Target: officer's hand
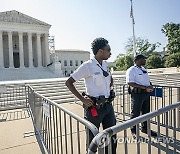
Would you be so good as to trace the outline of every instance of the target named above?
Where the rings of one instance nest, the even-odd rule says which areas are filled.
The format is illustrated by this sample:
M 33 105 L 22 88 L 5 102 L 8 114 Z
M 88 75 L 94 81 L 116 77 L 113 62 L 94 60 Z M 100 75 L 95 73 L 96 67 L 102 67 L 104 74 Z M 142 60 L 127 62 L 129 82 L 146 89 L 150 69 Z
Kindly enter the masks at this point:
M 82 103 L 88 107 L 94 106 L 93 105 L 93 101 L 89 98 L 84 98 L 80 101 L 84 102 Z
M 153 87 L 152 86 L 148 86 L 147 88 L 146 86 L 146 91 L 148 92 L 152 92 L 153 91 Z

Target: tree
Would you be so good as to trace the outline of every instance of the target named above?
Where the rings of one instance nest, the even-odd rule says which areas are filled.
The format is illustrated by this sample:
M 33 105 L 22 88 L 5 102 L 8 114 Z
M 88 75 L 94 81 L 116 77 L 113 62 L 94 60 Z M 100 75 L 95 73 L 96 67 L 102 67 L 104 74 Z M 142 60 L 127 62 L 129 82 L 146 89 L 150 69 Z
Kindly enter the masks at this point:
M 165 67 L 179 67 L 180 65 L 180 52 L 178 53 L 174 53 L 170 55 L 165 58 Z
M 162 60 L 160 55 L 156 53 L 154 53 L 150 55 L 146 61 L 146 68 L 159 68 L 163 67 L 163 60 Z
M 168 39 L 168 43 L 166 47 L 167 47 L 168 52 L 170 52 L 170 54 L 180 52 L 180 24 L 170 23 L 166 23 L 161 30 L 166 36 Z
M 136 39 L 136 44 L 137 50 L 136 48 L 137 52 L 136 50 L 137 53 L 142 54 L 145 56 L 149 56 L 154 50 L 155 52 L 155 49 L 161 45 L 159 42 L 151 44 L 147 39 L 143 39 L 139 37 Z M 129 55 L 129 54 L 133 54 L 133 38 L 129 38 L 125 46 L 126 53 Z
M 125 56 L 121 56 L 120 58 L 120 56 L 116 59 L 114 63 L 114 67 L 113 67 L 115 71 L 119 71 L 126 70 L 133 65 L 133 55 L 127 55 Z
M 134 59 L 133 52 L 133 38 L 129 38 L 125 46 L 126 52 L 127 54 L 124 56 L 119 55 L 115 61 L 114 64 L 113 69 L 119 71 L 126 70 L 134 64 L 133 59 Z M 158 46 L 159 48 L 160 43 L 158 42 L 153 44 L 149 43 L 150 42 L 146 39 L 141 39 L 139 36 L 136 40 L 137 48 L 137 53 L 142 54 L 145 56 L 149 56 Z

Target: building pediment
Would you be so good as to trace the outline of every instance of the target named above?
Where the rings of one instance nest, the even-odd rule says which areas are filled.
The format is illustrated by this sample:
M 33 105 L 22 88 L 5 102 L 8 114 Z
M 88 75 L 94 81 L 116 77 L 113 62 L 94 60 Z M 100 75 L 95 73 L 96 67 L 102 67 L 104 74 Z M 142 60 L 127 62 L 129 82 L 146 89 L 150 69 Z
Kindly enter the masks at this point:
M 37 19 L 33 18 L 29 16 L 14 10 L 11 11 L 1 12 L 0 13 L 0 22 L 6 22 L 17 23 L 30 24 L 39 25 L 48 26 L 52 26 L 48 24 Z

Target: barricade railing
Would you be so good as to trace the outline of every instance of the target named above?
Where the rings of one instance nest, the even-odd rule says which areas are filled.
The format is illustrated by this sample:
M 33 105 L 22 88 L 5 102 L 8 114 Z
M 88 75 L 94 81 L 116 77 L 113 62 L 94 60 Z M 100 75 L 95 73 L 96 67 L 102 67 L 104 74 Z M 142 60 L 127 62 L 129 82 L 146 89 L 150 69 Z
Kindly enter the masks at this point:
M 153 96 L 150 96 L 150 112 L 157 110 L 166 106 L 174 103 L 180 101 L 180 86 L 169 86 L 159 85 L 155 85 L 153 86 L 155 90 L 151 95 Z M 122 84 L 116 84 L 115 83 L 114 88 L 116 92 L 116 97 L 113 102 L 113 106 L 116 114 L 117 121 L 122 122 L 123 122 L 130 119 L 131 111 L 131 95 L 129 95 L 128 90 L 128 85 Z M 173 122 L 172 113 L 171 111 L 169 121 L 169 125 L 171 126 Z M 166 117 L 162 117 L 161 122 L 162 126 L 163 125 L 166 123 L 165 118 Z M 157 119 L 154 120 L 157 121 Z
M 0 84 L 0 111 L 4 111 L 12 109 L 16 109 L 25 108 L 27 107 L 27 98 L 25 84 Z
M 94 134 L 98 133 L 98 130 L 94 131 L 95 127 L 90 123 L 84 119 L 79 117 L 71 112 L 67 110 L 53 101 L 34 91 L 29 85 L 25 86 L 25 84 L 0 84 L 0 111 L 27 107 L 28 102 L 31 108 L 31 115 L 32 115 L 36 130 L 36 132 L 47 149 L 48 153 L 58 153 L 70 151 L 72 154 L 74 149 L 75 153 L 85 153 L 85 138 L 89 138 L 85 135 L 85 126 L 90 129 L 95 132 Z M 119 84 L 115 83 L 114 87 L 117 96 L 113 102 L 114 109 L 116 114 L 117 121 L 124 122 L 130 119 L 131 107 L 131 99 L 127 89 L 129 87 L 123 84 Z M 180 87 L 176 86 L 158 86 L 158 85 L 154 88 L 160 88 L 162 91 L 162 96 L 151 96 L 151 112 L 157 110 L 180 100 Z M 171 129 L 173 128 L 174 120 L 174 116 L 173 111 L 169 111 L 168 117 L 168 127 L 167 125 L 166 114 L 162 115 L 162 116 L 158 122 L 158 117 L 155 117 L 150 120 L 151 125 L 160 125 L 162 129 L 167 127 Z M 76 102 L 78 102 L 72 95 L 72 97 Z M 81 83 L 79 87 L 81 90 Z
M 158 154 L 163 153 L 171 153 L 175 154 L 180 153 L 180 118 L 180 102 L 176 102 L 178 103 L 171 104 L 165 107 L 144 115 L 138 117 L 117 125 L 109 128 L 101 132 L 95 136 L 91 143 L 89 147 L 88 154 L 95 154 L 96 149 L 98 148 L 102 148 L 107 145 L 109 149 L 111 144 L 111 139 L 110 141 L 111 136 L 116 134 L 117 136 L 116 140 L 117 144 L 117 153 L 121 153 L 130 154 L 135 153 L 139 154 L 144 153 L 149 153 L 147 154 L 156 153 Z M 141 123 L 145 121 L 147 121 L 147 134 L 143 133 L 141 133 L 139 128 L 140 124 Z M 133 138 L 130 132 L 130 128 L 136 125 L 136 138 Z M 173 123 L 171 128 L 169 128 L 169 121 L 171 113 L 172 113 L 173 119 Z M 151 130 L 153 130 L 158 133 L 156 138 L 152 138 L 150 129 Z M 165 117 L 165 127 L 160 126 L 160 122 L 163 117 Z M 151 122 L 155 118 L 157 119 L 157 123 L 155 124 Z M 104 151 L 102 151 L 97 154 L 104 154 Z M 111 154 L 111 149 L 109 150 L 109 154 Z
M 86 146 L 86 138 L 88 141 L 88 136 L 89 132 L 87 131 L 91 131 L 94 135 L 95 136 L 99 132 L 97 128 L 91 123 L 85 119 L 80 117 L 77 115 L 64 108 L 58 104 L 53 101 L 50 100 L 36 92 L 35 92 L 31 86 L 27 85 L 28 91 L 28 99 L 32 117 L 35 129 L 37 136 L 41 142 L 42 143 L 41 147 L 46 147 L 44 148 L 47 152 L 52 154 L 75 153 L 86 153 L 86 151 L 89 145 L 87 144 Z

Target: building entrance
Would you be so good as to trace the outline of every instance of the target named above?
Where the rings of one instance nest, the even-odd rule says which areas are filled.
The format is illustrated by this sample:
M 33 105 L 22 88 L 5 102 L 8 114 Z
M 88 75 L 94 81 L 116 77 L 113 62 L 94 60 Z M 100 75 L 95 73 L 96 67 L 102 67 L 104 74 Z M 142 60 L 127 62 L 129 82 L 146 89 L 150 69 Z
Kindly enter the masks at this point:
M 19 53 L 15 52 L 13 54 L 14 66 L 15 68 L 19 68 L 20 66 L 20 62 L 19 59 L 20 61 L 19 57 Z

